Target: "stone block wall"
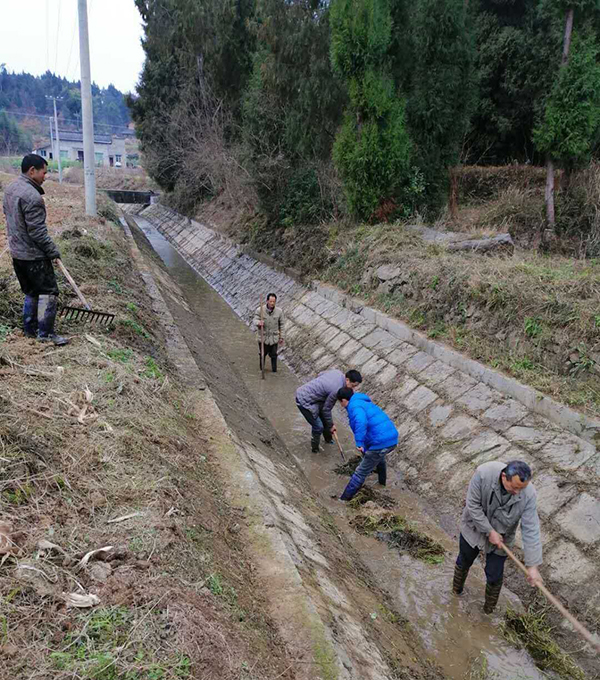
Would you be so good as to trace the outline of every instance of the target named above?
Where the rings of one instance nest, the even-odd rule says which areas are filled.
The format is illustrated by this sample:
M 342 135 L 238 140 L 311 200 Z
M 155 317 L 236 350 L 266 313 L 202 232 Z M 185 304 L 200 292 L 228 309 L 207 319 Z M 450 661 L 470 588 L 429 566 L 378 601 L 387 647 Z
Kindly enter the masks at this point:
M 258 305 L 259 292 L 276 291 L 287 318 L 285 360 L 306 379 L 330 367 L 359 369 L 364 377 L 363 389 L 394 419 L 400 434 L 400 445 L 391 457 L 389 477 L 394 483 L 404 483 L 430 501 L 434 512 L 445 519 L 445 527 L 452 530 L 459 515 L 469 479 L 477 465 L 490 460 L 525 459 L 534 470 L 545 547 L 544 574 L 558 594 L 594 629 L 600 613 L 597 560 L 600 556 L 600 454 L 598 448 L 600 424 L 491 369 L 421 335 L 403 324 L 326 285 L 304 286 L 288 274 L 248 254 L 241 247 L 212 230 L 156 204 L 142 213 L 172 242 L 189 263 L 226 301 L 248 323 Z

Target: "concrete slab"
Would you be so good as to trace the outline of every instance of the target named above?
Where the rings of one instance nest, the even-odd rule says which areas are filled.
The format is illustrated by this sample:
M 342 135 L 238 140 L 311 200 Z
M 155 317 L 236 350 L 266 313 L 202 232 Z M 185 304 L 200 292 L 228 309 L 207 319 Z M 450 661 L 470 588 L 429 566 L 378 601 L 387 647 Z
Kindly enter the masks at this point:
M 361 347 L 360 343 L 356 340 L 350 339 L 344 344 L 340 347 L 337 353 L 342 360 L 346 360 L 347 359 L 358 351 Z
M 330 326 L 319 338 L 319 342 L 327 345 L 329 341 L 330 341 L 342 332 L 336 327 L 334 326 Z
M 434 387 L 445 380 L 457 371 L 455 369 L 440 361 L 435 361 L 419 373 L 419 380 L 423 383 L 430 387 Z
M 355 326 L 347 331 L 355 340 L 360 340 L 367 335 L 373 331 L 377 326 L 373 323 L 368 323 L 363 321 L 360 325 Z
M 457 371 L 442 382 L 441 382 L 435 387 L 441 394 L 445 396 L 451 401 L 455 401 L 468 391 L 474 388 L 479 383 L 461 371 Z
M 386 367 L 390 365 L 382 359 L 379 359 L 374 356 L 367 363 L 363 365 L 360 371 L 364 379 L 375 376 Z
M 578 468 L 591 458 L 596 455 L 596 447 L 589 443 L 573 435 L 566 433 L 560 434 L 551 441 L 539 449 L 538 455 L 549 464 L 553 465 L 562 470 L 574 470 Z
M 496 401 L 503 399 L 501 394 L 479 382 L 475 387 L 467 392 L 457 400 L 457 404 L 473 415 L 477 415 L 489 409 Z
M 374 356 L 373 352 L 367 348 L 362 346 L 353 356 L 348 358 L 348 362 L 358 367 L 362 366 L 372 359 Z
M 536 451 L 556 437 L 556 433 L 554 430 L 550 431 L 546 431 L 533 427 L 524 426 L 521 424 L 509 428 L 504 434 L 510 441 L 517 445 L 522 446 L 532 451 Z
M 400 366 L 418 352 L 418 350 L 405 342 L 404 344 L 402 344 L 387 355 L 386 359 L 391 363 L 395 365 Z
M 382 329 L 377 328 L 368 335 L 362 338 L 361 343 L 370 349 L 374 349 L 381 341 L 387 338 L 392 339 L 392 336 L 386 331 Z
M 464 458 L 471 458 L 483 453 L 490 451 L 494 452 L 497 460 L 503 460 L 503 455 L 510 447 L 510 442 L 492 430 L 486 429 L 475 436 L 461 449 L 461 456 Z
M 395 390 L 392 396 L 395 401 L 403 402 L 406 396 L 407 396 L 420 385 L 417 381 L 412 378 L 405 378 L 404 381 L 399 388 Z
M 420 373 L 425 369 L 435 363 L 435 359 L 425 352 L 417 352 L 404 363 L 404 369 L 411 374 L 416 375 Z
M 457 415 L 447 422 L 440 433 L 443 438 L 450 441 L 461 441 L 472 436 L 480 427 L 480 423 L 476 420 L 466 415 Z
M 377 377 L 377 383 L 383 386 L 387 385 L 393 382 L 398 374 L 398 369 L 394 365 L 388 364 L 379 374 Z
M 563 531 L 583 543 L 590 545 L 595 543 L 600 540 L 600 503 L 598 499 L 587 493 L 582 493 L 571 505 L 561 511 L 555 520 L 561 527 Z
M 592 578 L 595 572 L 595 565 L 583 555 L 575 545 L 566 541 L 560 540 L 544 560 L 548 567 L 550 579 L 569 585 L 579 585 Z
M 448 419 L 454 411 L 454 406 L 441 402 L 432 407 L 428 415 L 430 424 L 434 427 L 439 427 L 448 421 Z
M 482 422 L 488 426 L 500 432 L 504 432 L 527 416 L 528 412 L 526 408 L 518 402 L 512 399 L 508 399 L 504 403 L 493 406 L 485 411 L 481 417 Z
M 409 415 L 405 415 L 400 422 L 395 422 L 396 427 L 398 431 L 398 440 L 400 444 L 407 438 L 416 430 L 420 429 L 421 427 L 420 423 Z
M 319 359 L 315 364 L 315 369 L 319 372 L 326 370 L 331 367 L 335 364 L 337 364 L 337 359 L 335 355 L 331 354 L 326 354 Z
M 350 336 L 346 332 L 341 331 L 326 343 L 330 350 L 335 352 L 351 340 Z
M 438 399 L 438 395 L 427 387 L 421 385 L 409 393 L 403 401 L 404 406 L 411 412 L 416 414 L 424 410 L 428 406 Z
M 533 484 L 537 493 L 537 506 L 540 517 L 547 518 L 571 500 L 574 496 L 578 494 L 578 490 L 574 483 L 566 483 L 564 478 L 551 472 L 546 471 L 536 474 L 534 468 Z

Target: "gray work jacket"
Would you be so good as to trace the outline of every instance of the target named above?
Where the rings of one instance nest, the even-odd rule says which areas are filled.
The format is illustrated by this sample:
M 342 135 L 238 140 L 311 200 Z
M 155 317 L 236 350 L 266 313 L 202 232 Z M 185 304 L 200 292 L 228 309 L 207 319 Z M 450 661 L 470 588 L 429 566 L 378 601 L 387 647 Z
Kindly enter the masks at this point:
M 27 260 L 55 259 L 61 257 L 58 249 L 49 235 L 46 223 L 46 208 L 42 197 L 44 193 L 43 189 L 26 175 L 23 174 L 5 188 L 3 208 L 6 217 L 8 244 L 11 255 L 14 259 Z
M 264 338 L 264 344 L 269 345 L 278 344 L 283 336 L 284 322 L 284 318 L 283 311 L 277 306 L 271 311 L 263 304 Z M 260 329 L 257 324 L 261 319 L 261 309 L 260 307 L 255 311 L 254 321 L 254 325 L 257 329 L 259 342 L 260 340 Z
M 318 377 L 298 388 L 296 392 L 296 403 L 310 411 L 315 418 L 321 415 L 324 425 L 328 429 L 333 425 L 332 410 L 335 405 L 339 389 L 346 386 L 346 381 L 344 373 L 336 369 L 331 369 L 318 375 Z
M 520 521 L 526 566 L 539 566 L 542 562 L 542 549 L 539 519 L 536 506 L 537 502 L 535 487 L 530 483 L 516 495 L 502 494 L 500 476 L 507 464 L 497 461 L 480 464 L 471 480 L 468 489 L 466 503 L 461 519 L 460 532 L 471 547 L 478 547 L 487 553 L 494 552 L 499 555 L 506 555 L 503 551 L 490 544 L 487 538 L 492 529 L 503 535 L 505 544 L 509 547 L 513 544 L 517 527 Z

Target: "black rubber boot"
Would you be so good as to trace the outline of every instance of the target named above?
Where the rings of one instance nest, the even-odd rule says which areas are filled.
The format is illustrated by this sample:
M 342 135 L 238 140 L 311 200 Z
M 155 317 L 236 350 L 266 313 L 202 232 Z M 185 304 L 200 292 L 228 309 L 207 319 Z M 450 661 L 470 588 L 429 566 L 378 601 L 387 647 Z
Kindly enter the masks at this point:
M 272 372 L 275 373 L 277 372 L 277 356 L 272 356 L 271 359 Z
M 320 438 L 320 434 L 313 434 L 311 440 L 311 451 L 314 453 L 318 453 L 319 451 Z
M 464 587 L 465 582 L 468 575 L 469 569 L 465 569 L 461 566 L 455 565 L 453 581 L 453 592 L 458 595 L 462 594 Z
M 38 339 L 43 342 L 52 342 L 58 346 L 68 344 L 69 340 L 54 333 L 55 317 L 56 319 L 58 297 L 54 295 L 40 295 L 38 301 Z
M 25 297 L 23 308 L 23 324 L 25 337 L 36 338 L 38 330 L 38 297 L 27 295 Z
M 487 614 L 491 614 L 494 610 L 498 602 L 499 597 L 503 583 L 503 579 L 493 584 L 486 584 L 485 597 L 485 601 L 483 611 Z
M 378 481 L 379 485 L 386 487 L 387 476 L 387 473 L 386 466 L 381 464 L 377 467 Z

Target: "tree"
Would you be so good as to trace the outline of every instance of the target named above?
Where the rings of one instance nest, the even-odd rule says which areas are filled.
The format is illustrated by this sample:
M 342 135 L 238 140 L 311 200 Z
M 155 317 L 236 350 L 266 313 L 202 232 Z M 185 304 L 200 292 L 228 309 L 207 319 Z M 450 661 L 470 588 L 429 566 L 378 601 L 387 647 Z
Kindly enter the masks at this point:
M 19 125 L 13 117 L 4 112 L 0 112 L 0 155 L 10 156 L 19 153 L 26 153 L 31 151 L 32 140 L 30 135 Z
M 415 143 L 417 162 L 425 178 L 429 204 L 434 208 L 439 207 L 447 194 L 448 170 L 459 162 L 461 146 L 469 125 L 476 101 L 476 93 L 474 67 L 475 51 L 472 31 L 468 18 L 468 11 L 464 0 L 417 0 L 410 28 L 414 39 L 413 78 L 408 107 L 408 117 L 411 136 Z
M 591 15 L 600 11 L 600 3 L 596 0 L 561 0 L 555 5 L 550 4 L 550 8 L 561 13 L 564 19 L 564 34 L 562 55 L 552 88 L 546 102 L 542 121 L 533 134 L 538 150 L 546 155 L 547 180 L 545 194 L 547 227 L 555 228 L 555 209 L 554 205 L 555 183 L 555 167 L 557 163 L 569 170 L 589 157 L 596 132 L 600 124 L 599 108 L 600 104 L 600 73 L 598 62 L 597 36 L 588 20 Z M 576 13 L 581 15 L 580 24 L 584 24 L 576 36 L 572 55 L 571 46 Z
M 334 0 L 331 7 L 331 55 L 334 68 L 346 82 L 349 96 L 349 105 L 341 131 L 337 135 L 333 151 L 334 162 L 342 178 L 349 209 L 355 215 L 368 219 L 374 216 L 375 211 L 387 203 L 397 207 L 402 203 L 411 174 L 411 143 L 405 122 L 405 103 L 398 95 L 389 67 L 388 50 L 391 42 L 392 22 L 388 0 Z

